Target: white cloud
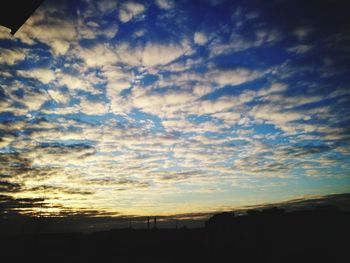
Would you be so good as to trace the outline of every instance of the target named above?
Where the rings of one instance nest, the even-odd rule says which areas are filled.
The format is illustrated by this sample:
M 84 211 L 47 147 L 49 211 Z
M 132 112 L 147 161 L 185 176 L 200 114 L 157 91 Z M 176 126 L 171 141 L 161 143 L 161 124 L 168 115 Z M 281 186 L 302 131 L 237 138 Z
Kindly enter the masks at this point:
M 155 44 L 147 44 L 143 50 L 142 55 L 142 64 L 146 66 L 151 66 L 164 65 L 169 63 L 173 61 L 183 55 L 186 51 L 186 50 L 183 46 L 171 44 L 167 45 Z
M 177 111 L 181 109 L 181 105 L 185 105 L 189 102 L 193 100 L 193 95 L 189 92 L 182 91 L 178 92 L 175 91 L 171 92 L 171 91 L 163 94 L 155 93 L 148 93 L 141 90 L 133 90 L 132 99 L 133 106 L 140 109 L 145 112 L 156 115 L 165 116 L 169 117 L 173 115 Z
M 85 62 L 89 67 L 102 67 L 102 66 L 115 64 L 118 60 L 118 56 L 114 49 L 113 48 L 108 46 L 108 45 L 99 44 L 89 49 L 85 49 L 83 48 L 78 50 L 79 55 Z
M 302 113 L 290 111 L 282 111 L 282 110 L 281 106 L 273 104 L 266 104 L 264 105 L 258 105 L 254 107 L 253 108 L 249 113 L 249 115 L 254 117 L 256 119 L 264 120 L 278 127 L 287 132 L 290 131 L 290 127 L 288 124 L 289 122 L 301 120 L 306 120 L 310 118 L 310 117 Z
M 58 83 L 61 85 L 66 86 L 70 89 L 72 90 L 79 89 L 85 89 L 86 84 L 85 83 L 82 78 L 77 77 L 73 75 L 63 73 L 59 73 L 61 74 L 58 74 Z
M 117 67 L 105 67 L 103 73 L 107 80 L 107 92 L 108 96 L 118 95 L 121 91 L 130 87 L 132 83 L 134 77 L 132 73 L 128 71 L 123 70 Z
M 298 54 L 302 54 L 307 52 L 311 50 L 314 47 L 310 45 L 300 44 L 301 45 L 297 45 L 287 49 L 290 52 Z
M 121 43 L 114 47 L 106 45 L 99 44 L 89 49 L 81 49 L 77 51 L 79 55 L 89 67 L 107 67 L 119 64 L 125 64 L 131 67 L 143 66 L 150 67 L 155 67 L 161 65 L 165 65 L 175 60 L 183 55 L 190 50 L 190 47 L 186 41 L 180 44 L 176 44 L 172 43 L 168 44 L 148 43 L 144 46 L 129 47 L 131 46 L 127 43 Z
M 275 29 L 271 29 L 267 30 L 260 29 L 255 32 L 255 39 L 248 39 L 238 33 L 234 31 L 231 34 L 230 39 L 227 43 L 222 40 L 218 39 L 210 44 L 210 53 L 213 58 L 218 55 L 222 55 L 245 50 L 252 48 L 256 48 L 265 45 L 270 45 L 276 43 L 282 39 L 282 35 L 279 31 Z
M 48 94 L 46 92 L 42 92 L 26 91 L 24 98 L 20 101 L 28 108 L 29 111 L 34 111 L 39 110 L 44 103 L 45 102 L 49 100 Z
M 48 92 L 52 99 L 56 101 L 58 103 L 66 104 L 69 101 L 70 97 L 68 93 L 64 93 L 60 91 L 53 89 L 49 89 Z
M 241 114 L 236 112 L 219 112 L 221 113 L 217 113 L 210 115 L 216 118 L 218 118 L 224 121 L 225 123 L 226 124 L 230 126 L 230 125 L 237 124 L 238 122 L 241 118 Z
M 233 98 L 234 97 L 227 97 L 223 96 L 215 100 L 210 100 L 198 101 L 185 108 L 188 112 L 189 113 L 197 115 L 210 114 L 211 114 L 228 110 L 235 106 L 235 102 Z
M 0 149 L 4 147 L 6 147 L 12 143 L 15 139 L 15 137 L 11 135 L 2 135 L 2 137 L 0 139 Z
M 67 52 L 69 48 L 71 43 L 76 39 L 76 30 L 73 23 L 67 21 L 59 20 L 52 24 L 44 24 L 32 30 L 36 30 L 33 33 L 33 38 L 35 38 L 39 41 L 49 45 L 52 49 L 55 55 L 63 55 Z
M 37 68 L 35 69 L 34 69 L 26 71 L 21 70 L 17 71 L 17 74 L 20 76 L 28 78 L 33 78 L 38 80 L 44 84 L 48 84 L 49 83 L 55 79 L 55 74 L 52 70 L 44 68 Z
M 174 6 L 174 2 L 171 0 L 157 0 L 155 1 L 159 8 L 167 10 L 172 8 Z
M 199 97 L 203 96 L 207 94 L 208 94 L 213 91 L 213 88 L 211 86 L 203 85 L 196 85 L 195 87 L 194 85 L 193 92 L 194 94 Z
M 309 35 L 313 30 L 311 27 L 298 27 L 300 28 L 296 28 L 293 32 L 294 35 L 300 39 L 302 39 Z
M 127 3 L 123 3 L 120 7 L 119 14 L 119 18 L 121 22 L 125 23 L 129 21 L 139 15 L 145 11 L 145 6 L 139 3 L 131 2 L 125 2 Z
M 16 37 L 20 39 L 24 43 L 31 45 L 38 41 L 42 43 L 46 44 L 51 48 L 53 55 L 63 55 L 67 52 L 71 45 L 75 42 L 77 38 L 76 23 L 69 18 L 67 18 L 67 13 L 65 13 L 65 9 L 61 6 L 56 8 L 39 8 L 26 22 L 16 34 Z
M 10 29 L 0 25 L 0 39 L 11 39 L 11 33 L 10 35 L 11 30 Z
M 100 37 L 113 38 L 117 33 L 119 29 L 118 25 L 115 23 L 111 23 L 106 26 L 107 25 L 101 25 L 95 22 L 89 21 L 87 22 L 83 20 L 81 22 L 79 19 L 78 24 L 78 34 L 80 39 L 97 39 Z
M 109 13 L 115 11 L 115 10 L 117 7 L 117 1 L 115 0 L 100 0 L 97 2 L 97 6 L 100 11 L 104 14 L 105 13 Z
M 238 68 L 240 69 L 226 70 L 216 70 L 208 73 L 207 76 L 208 80 L 214 81 L 215 82 L 222 86 L 227 85 L 238 85 L 248 81 L 250 81 L 258 77 L 259 76 L 258 72 L 254 71 L 244 68 Z
M 14 65 L 20 61 L 24 60 L 27 54 L 27 51 L 24 49 L 20 49 L 12 50 L 8 49 L 0 48 L 0 55 L 1 53 L 0 60 L 0 64 Z
M 194 42 L 199 45 L 204 45 L 208 42 L 208 38 L 205 33 L 201 32 L 195 32 L 194 37 Z
M 130 112 L 132 108 L 132 104 L 129 99 L 118 95 L 119 94 L 110 89 L 108 95 L 108 97 L 110 101 L 110 109 L 113 113 L 125 115 L 126 113 Z
M 263 88 L 259 89 L 258 94 L 258 96 L 264 96 L 269 95 L 273 93 L 281 93 L 287 90 L 288 86 L 286 84 L 282 83 L 274 83 L 269 87 L 267 88 Z
M 103 115 L 107 113 L 108 111 L 108 105 L 105 103 L 101 101 L 91 100 L 85 98 L 81 98 L 80 101 L 79 107 L 81 112 L 82 112 L 88 115 Z

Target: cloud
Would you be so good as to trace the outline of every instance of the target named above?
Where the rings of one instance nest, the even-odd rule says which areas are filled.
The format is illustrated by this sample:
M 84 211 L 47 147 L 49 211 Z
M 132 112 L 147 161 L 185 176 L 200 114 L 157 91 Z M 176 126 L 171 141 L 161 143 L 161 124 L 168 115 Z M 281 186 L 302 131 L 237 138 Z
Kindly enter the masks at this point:
M 113 38 L 117 33 L 119 28 L 117 24 L 111 24 L 108 26 L 102 26 L 94 22 L 89 22 L 81 21 L 81 22 L 78 27 L 79 28 L 79 32 L 78 34 L 80 39 L 96 40 L 100 38 L 101 37 L 109 38 Z
M 106 45 L 99 44 L 89 49 L 81 49 L 78 51 L 80 56 L 89 67 L 109 67 L 118 64 L 123 64 L 132 67 L 138 67 L 142 66 L 149 67 L 154 67 L 168 64 L 189 52 L 190 46 L 184 41 L 179 44 L 172 43 L 166 44 L 152 43 L 150 42 L 143 45 L 132 47 L 126 43 L 122 43 L 114 47 Z
M 257 29 L 254 33 L 254 39 L 250 36 L 251 37 L 246 36 L 240 32 L 239 33 L 234 31 L 230 34 L 230 38 L 228 42 L 217 38 L 217 39 L 210 44 L 210 53 L 211 57 L 219 56 L 220 55 L 231 54 L 237 52 L 243 51 L 249 49 L 256 48 L 260 47 L 264 45 L 272 45 L 278 42 L 283 38 L 279 30 L 275 28 L 270 29 Z
M 8 49 L 0 48 L 1 57 L 0 58 L 0 64 L 14 65 L 15 64 L 25 59 L 28 52 L 24 49 L 18 49 L 14 50 Z
M 237 68 L 239 69 L 227 70 L 218 70 L 212 71 L 207 74 L 208 79 L 215 82 L 220 85 L 224 86 L 225 85 L 238 85 L 248 81 L 250 81 L 258 77 L 260 73 L 244 68 Z
M 55 74 L 52 70 L 44 68 L 36 68 L 34 69 L 25 71 L 21 70 L 18 70 L 17 73 L 20 76 L 28 78 L 33 78 L 38 80 L 44 84 L 48 84 L 49 83 L 55 79 Z
M 186 92 L 168 92 L 164 94 L 153 93 L 145 92 L 141 90 L 134 90 L 132 94 L 132 106 L 138 108 L 145 112 L 156 115 L 160 114 L 160 116 L 165 115 L 171 115 L 178 110 L 181 109 L 181 105 L 185 104 L 193 99 L 192 93 Z
M 56 166 L 61 167 L 62 164 L 69 165 L 76 165 L 82 162 L 86 158 L 90 156 L 95 154 L 95 149 L 91 146 L 84 144 L 67 144 L 67 145 L 55 143 L 43 143 L 39 145 L 32 149 L 32 151 L 25 154 L 26 157 L 32 160 L 34 166 L 44 167 L 49 166 L 55 167 Z
M 205 95 L 213 91 L 213 88 L 210 86 L 201 85 L 197 85 L 193 88 L 193 92 L 196 96 L 200 97 Z
M 165 65 L 173 61 L 183 55 L 187 50 L 183 46 L 171 44 L 167 45 L 155 44 L 147 44 L 143 50 L 141 60 L 142 60 L 142 64 L 146 66 L 150 66 Z
M 46 91 L 43 89 L 30 85 L 25 85 L 23 82 L 16 81 L 7 87 L 6 96 L 5 95 L 6 100 L 3 104 L 4 108 L 2 110 L 9 112 L 16 115 L 23 115 L 27 113 L 27 111 L 34 111 L 39 110 L 44 103 L 50 99 Z
M 69 101 L 70 97 L 68 93 L 53 89 L 49 89 L 48 92 L 48 93 L 52 99 L 58 103 L 66 104 Z
M 237 124 L 240 119 L 241 119 L 241 115 L 240 113 L 232 112 L 222 112 L 218 113 L 212 114 L 213 117 L 218 118 L 222 120 L 227 124 L 230 126 L 234 124 Z
M 194 36 L 193 38 L 195 43 L 199 45 L 204 45 L 208 42 L 208 38 L 205 33 L 201 32 L 196 32 L 195 31 Z
M 109 97 L 113 97 L 113 96 L 118 94 L 123 90 L 131 87 L 134 77 L 132 73 L 128 71 L 122 70 L 121 68 L 117 67 L 105 67 L 103 71 L 103 75 L 106 77 L 107 81 L 107 94 Z
M 107 113 L 108 111 L 108 105 L 107 105 L 103 102 L 95 100 L 81 99 L 80 102 L 79 107 L 81 112 L 88 115 L 103 115 Z
M 61 195 L 59 196 L 66 195 L 81 195 L 85 196 L 88 195 L 92 195 L 94 192 L 81 189 L 77 188 L 70 188 L 59 186 L 42 184 L 38 186 L 28 187 L 25 189 L 23 189 L 23 192 L 28 192 L 38 194 L 45 194 L 46 196 L 53 195 Z
M 25 95 L 23 100 L 20 101 L 27 107 L 29 111 L 34 111 L 39 110 L 44 103 L 49 100 L 48 94 L 46 92 L 40 91 L 27 91 Z
M 0 148 L 3 148 L 9 146 L 15 139 L 15 137 L 13 135 L 9 134 L 2 134 L 2 137 L 0 139 Z
M 37 41 L 48 45 L 55 56 L 66 54 L 71 45 L 75 42 L 77 34 L 75 24 L 72 20 L 73 18 L 66 13 L 68 7 L 62 3 L 57 4 L 56 6 L 49 2 L 47 8 L 41 7 L 27 21 L 16 35 L 23 42 L 32 46 Z
M 155 1 L 159 8 L 163 9 L 168 10 L 174 7 L 174 2 L 171 0 L 157 0 Z
M 78 77 L 70 74 L 60 73 L 58 76 L 58 81 L 60 85 L 66 86 L 70 89 L 72 90 L 81 89 L 86 89 L 86 85 L 85 81 Z
M 124 23 L 128 22 L 134 18 L 141 14 L 146 10 L 145 6 L 139 3 L 131 2 L 126 2 L 122 4 L 121 5 L 119 11 L 119 17 L 120 21 Z
M 0 186 L 6 205 L 23 213 L 37 212 L 39 206 L 48 213 L 65 215 L 69 213 L 95 214 L 112 213 L 156 213 L 162 210 L 180 211 L 201 209 L 205 206 L 218 206 L 197 201 L 205 194 L 224 203 L 222 196 L 232 195 L 232 187 L 244 193 L 253 190 L 260 194 L 267 190 L 278 196 L 291 181 L 301 183 L 304 176 L 329 176 L 345 178 L 348 170 L 349 119 L 348 112 L 349 93 L 344 81 L 346 71 L 335 71 L 333 67 L 340 57 L 346 61 L 346 52 L 341 32 L 334 35 L 327 29 L 321 34 L 317 26 L 296 27 L 293 20 L 276 24 L 270 16 L 266 19 L 265 8 L 235 7 L 234 12 L 214 13 L 222 8 L 230 10 L 230 2 L 205 1 L 199 5 L 204 17 L 209 11 L 208 22 L 191 13 L 199 10 L 198 6 L 163 0 L 150 3 L 106 0 L 97 2 L 89 1 L 72 7 L 70 2 L 45 4 L 39 8 L 14 37 L 10 37 L 2 30 L 1 64 L 5 71 L 0 73 L 0 173 L 2 177 Z M 186 206 L 175 202 L 180 195 L 189 200 Z M 313 39 L 319 35 L 329 35 L 327 39 L 318 42 Z M 45 193 L 46 199 L 36 202 Z M 314 48 L 321 57 L 315 57 Z M 94 213 L 85 207 L 93 207 Z M 17 48 L 4 48 L 12 45 Z
M 286 84 L 277 82 L 272 84 L 267 88 L 263 88 L 259 89 L 258 93 L 256 94 L 259 96 L 266 96 L 277 93 L 282 93 L 288 89 L 288 86 Z
M 105 65 L 111 65 L 117 62 L 118 60 L 118 56 L 111 46 L 110 48 L 108 45 L 100 44 L 98 44 L 93 47 L 89 49 L 82 48 L 77 51 L 79 55 L 89 67 L 101 67 Z
M 266 104 L 264 105 L 259 105 L 254 107 L 249 113 L 252 116 L 257 119 L 260 119 L 265 120 L 283 129 L 284 128 L 286 123 L 299 120 L 304 120 L 309 118 L 309 117 L 301 113 L 291 111 L 287 111 L 283 112 L 278 106 L 271 104 Z
M 12 30 L 3 26 L 0 26 L 0 39 L 9 39 L 11 38 L 11 34 L 10 33 L 11 31 Z
M 2 211 L 10 212 L 27 210 L 31 211 L 32 209 L 33 208 L 42 206 L 44 199 L 42 198 L 15 198 L 8 196 L 4 195 L 0 195 L 0 207 Z
M 309 35 L 313 30 L 311 27 L 305 26 L 307 27 L 302 27 L 296 28 L 293 32 L 294 35 L 300 39 L 302 39 Z
M 21 185 L 17 183 L 13 183 L 6 181 L 1 180 L 0 183 L 0 193 L 4 193 L 19 192 L 21 188 Z
M 98 8 L 103 14 L 112 12 L 116 10 L 117 6 L 117 1 L 111 0 L 102 0 L 97 2 L 97 6 Z
M 300 44 L 301 45 L 297 45 L 287 49 L 290 53 L 291 52 L 298 54 L 302 54 L 305 53 L 309 51 L 314 47 L 310 45 Z

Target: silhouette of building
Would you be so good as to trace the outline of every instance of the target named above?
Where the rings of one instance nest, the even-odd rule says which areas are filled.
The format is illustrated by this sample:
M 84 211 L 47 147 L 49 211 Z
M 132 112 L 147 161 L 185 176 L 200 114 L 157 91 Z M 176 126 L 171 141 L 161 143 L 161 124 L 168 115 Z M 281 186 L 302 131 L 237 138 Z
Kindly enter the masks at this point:
M 233 212 L 224 212 L 222 213 L 213 215 L 210 219 L 205 222 L 206 229 L 207 228 L 215 228 L 219 227 L 221 228 L 230 226 L 234 223 L 233 222 L 235 216 Z
M 272 215 L 270 216 L 283 215 L 285 212 L 285 210 L 281 208 L 277 207 L 270 207 L 272 208 L 267 208 L 262 210 L 262 214 L 265 215 Z
M 246 211 L 246 213 L 248 216 L 252 216 L 253 217 L 261 215 L 261 211 L 255 209 L 251 209 L 251 210 Z

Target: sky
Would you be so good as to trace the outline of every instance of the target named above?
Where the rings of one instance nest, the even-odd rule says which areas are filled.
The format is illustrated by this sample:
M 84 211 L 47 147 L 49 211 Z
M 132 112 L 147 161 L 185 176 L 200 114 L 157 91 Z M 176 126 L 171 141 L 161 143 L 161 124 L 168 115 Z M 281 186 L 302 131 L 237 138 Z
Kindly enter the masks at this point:
M 0 214 L 47 215 L 63 216 L 72 214 L 101 216 L 146 215 L 169 215 L 233 209 L 238 207 L 285 201 L 291 199 L 350 192 L 350 23 L 346 1 L 309 0 L 233 1 L 217 0 L 187 1 L 183 0 L 123 1 L 102 0 L 60 1 L 46 0 L 13 37 L 5 27 L 0 28 Z

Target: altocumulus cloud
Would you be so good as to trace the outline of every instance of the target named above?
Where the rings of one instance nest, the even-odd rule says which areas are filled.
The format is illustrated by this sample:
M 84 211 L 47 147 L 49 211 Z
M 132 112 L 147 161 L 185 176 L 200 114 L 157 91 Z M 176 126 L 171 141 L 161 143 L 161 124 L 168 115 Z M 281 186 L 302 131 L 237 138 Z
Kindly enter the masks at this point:
M 330 4 L 326 1 L 282 1 L 260 4 L 255 1 L 175 1 L 168 0 L 142 1 L 64 1 L 59 3 L 47 0 L 12 38 L 4 27 L 0 29 L 0 201 L 2 213 L 36 213 L 40 210 L 48 214 L 135 215 L 181 213 L 200 213 L 226 207 L 256 204 L 257 200 L 268 202 L 284 200 L 300 195 L 344 192 L 349 190 L 350 133 L 349 52 L 346 32 L 349 22 L 345 0 Z

